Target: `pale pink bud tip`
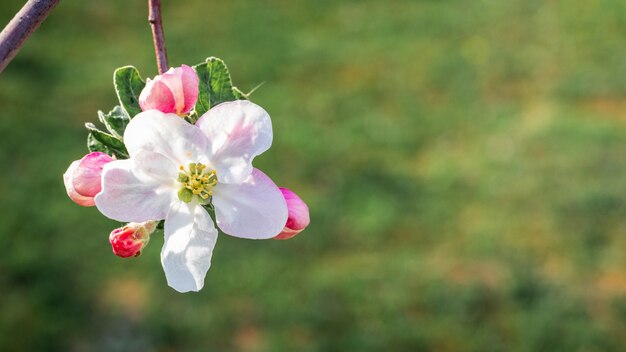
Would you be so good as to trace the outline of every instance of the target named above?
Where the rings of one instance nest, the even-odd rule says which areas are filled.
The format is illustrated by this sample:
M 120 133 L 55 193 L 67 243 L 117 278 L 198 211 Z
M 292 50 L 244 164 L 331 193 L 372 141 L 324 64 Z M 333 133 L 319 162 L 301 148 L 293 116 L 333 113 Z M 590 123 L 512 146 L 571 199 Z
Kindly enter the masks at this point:
M 115 159 L 106 154 L 99 152 L 92 152 L 81 159 L 74 161 L 63 175 L 65 185 L 68 196 L 76 203 L 82 206 L 94 206 L 94 198 L 101 190 L 101 177 L 103 166 Z
M 305 202 L 289 189 L 285 188 L 279 188 L 281 191 L 286 201 L 288 209 L 288 218 L 285 226 L 281 233 L 273 238 L 275 239 L 285 240 L 293 237 L 305 229 L 310 224 L 309 209 Z
M 138 256 L 141 254 L 141 250 L 149 243 L 150 235 L 156 229 L 157 221 L 150 221 L 142 223 L 129 223 L 125 226 L 112 231 L 109 237 L 110 244 L 115 255 L 124 258 Z
M 152 110 L 158 110 L 164 113 L 174 113 L 180 115 L 188 114 L 195 106 L 198 96 L 198 78 L 194 70 L 185 64 L 180 67 L 170 68 L 166 73 L 157 76 L 152 80 L 148 79 L 145 87 L 142 91 L 139 97 L 139 103 L 143 111 Z

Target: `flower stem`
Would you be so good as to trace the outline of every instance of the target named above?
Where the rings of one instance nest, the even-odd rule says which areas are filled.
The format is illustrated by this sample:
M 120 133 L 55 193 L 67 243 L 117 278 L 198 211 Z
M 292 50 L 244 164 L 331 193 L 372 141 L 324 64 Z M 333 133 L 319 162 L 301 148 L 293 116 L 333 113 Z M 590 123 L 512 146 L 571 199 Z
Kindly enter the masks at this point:
M 0 33 L 0 73 L 9 64 L 28 38 L 40 25 L 60 0 L 29 0 Z
M 149 0 L 149 16 L 148 20 L 151 26 L 158 70 L 159 74 L 162 74 L 168 70 L 167 53 L 165 45 L 165 41 L 160 8 L 161 4 L 161 0 Z

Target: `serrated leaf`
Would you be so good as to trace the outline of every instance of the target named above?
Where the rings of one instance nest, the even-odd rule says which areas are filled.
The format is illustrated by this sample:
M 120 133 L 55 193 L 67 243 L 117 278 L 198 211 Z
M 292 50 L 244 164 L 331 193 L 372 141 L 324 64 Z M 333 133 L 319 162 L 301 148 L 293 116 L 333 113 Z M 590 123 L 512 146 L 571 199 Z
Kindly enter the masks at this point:
M 85 126 L 89 131 L 90 135 L 92 135 L 94 139 L 109 149 L 109 151 L 122 158 L 128 158 L 128 152 L 122 140 L 119 139 L 112 135 L 102 131 L 96 128 L 96 126 L 91 123 L 86 123 Z
M 139 96 L 146 84 L 141 78 L 137 69 L 132 66 L 124 66 L 126 67 L 121 67 L 115 70 L 114 75 L 114 85 L 120 103 L 122 107 L 126 112 L 130 118 L 132 118 L 142 111 L 139 102 Z
M 233 87 L 232 90 L 234 96 L 236 100 L 247 100 L 247 98 L 246 94 L 236 87 Z
M 115 106 L 110 112 L 106 114 L 101 111 L 98 111 L 98 115 L 99 119 L 105 126 L 110 133 L 119 139 L 122 139 L 124 132 L 126 127 L 130 121 L 130 117 L 126 113 L 120 106 Z
M 200 117 L 212 107 L 223 102 L 229 101 L 233 101 L 238 99 L 233 91 L 232 81 L 227 67 L 221 59 L 213 57 L 209 57 L 204 63 L 193 66 L 199 78 L 199 91 L 198 100 L 195 107 L 195 112 L 196 116 Z

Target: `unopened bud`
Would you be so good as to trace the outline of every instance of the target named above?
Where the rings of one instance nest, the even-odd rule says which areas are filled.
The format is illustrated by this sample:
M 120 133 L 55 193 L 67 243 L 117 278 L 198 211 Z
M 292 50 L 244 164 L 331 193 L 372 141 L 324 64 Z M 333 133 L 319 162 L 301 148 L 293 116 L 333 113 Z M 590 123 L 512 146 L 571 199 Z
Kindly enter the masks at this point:
M 289 189 L 285 188 L 279 188 L 281 191 L 287 203 L 288 211 L 288 218 L 285 226 L 281 233 L 273 238 L 275 239 L 285 240 L 293 237 L 305 229 L 310 224 L 309 209 L 305 202 Z
M 186 114 L 193 109 L 197 101 L 199 90 L 197 75 L 193 69 L 185 64 L 180 67 L 171 68 L 163 74 L 156 76 L 153 80 L 147 79 L 146 84 L 139 97 L 139 103 L 143 111 L 155 109 L 165 113 L 174 113 L 180 115 Z
M 106 164 L 115 160 L 107 154 L 100 152 L 93 152 L 86 155 L 80 160 L 74 161 L 69 167 L 63 176 L 66 189 L 68 196 L 76 203 L 82 206 L 94 206 L 94 198 L 101 190 L 101 176 L 103 168 Z
M 150 234 L 154 232 L 158 223 L 157 221 L 149 221 L 142 223 L 129 223 L 125 226 L 112 231 L 109 238 L 114 254 L 123 258 L 138 256 L 141 254 L 141 250 L 148 244 L 150 238 Z

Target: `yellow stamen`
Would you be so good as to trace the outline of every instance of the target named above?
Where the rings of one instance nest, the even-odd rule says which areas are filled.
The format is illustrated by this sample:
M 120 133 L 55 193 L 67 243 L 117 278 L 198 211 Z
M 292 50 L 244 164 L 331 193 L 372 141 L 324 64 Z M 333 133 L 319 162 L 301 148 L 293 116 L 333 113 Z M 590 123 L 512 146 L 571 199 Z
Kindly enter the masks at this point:
M 212 170 L 209 170 L 206 165 L 199 163 L 190 163 L 186 170 L 184 166 L 180 166 L 181 171 L 178 180 L 182 185 L 182 189 L 188 189 L 194 195 L 199 197 L 201 201 L 206 201 L 212 194 L 213 188 L 217 183 L 216 171 Z M 180 199 L 184 201 L 190 201 L 188 198 Z

